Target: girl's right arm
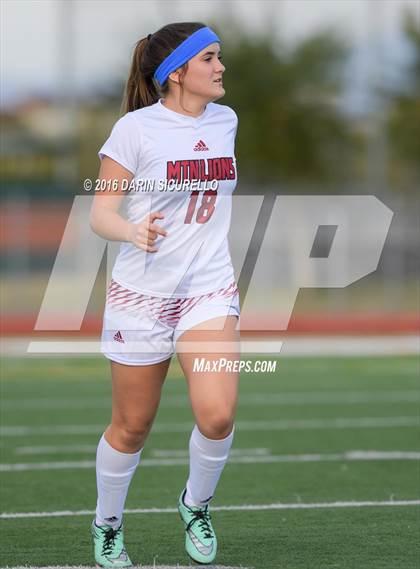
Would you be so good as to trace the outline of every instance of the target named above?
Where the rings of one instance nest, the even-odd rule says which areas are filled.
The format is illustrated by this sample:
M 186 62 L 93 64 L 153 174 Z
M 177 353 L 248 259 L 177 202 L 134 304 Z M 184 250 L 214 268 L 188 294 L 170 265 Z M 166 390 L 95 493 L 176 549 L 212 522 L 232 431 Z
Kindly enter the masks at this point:
M 158 235 L 166 236 L 167 232 L 161 227 L 153 223 L 155 219 L 164 219 L 163 212 L 152 212 L 138 224 L 132 223 L 125 219 L 118 213 L 124 194 L 121 188 L 123 180 L 127 180 L 127 188 L 133 178 L 133 174 L 108 156 L 104 156 L 102 160 L 99 175 L 99 179 L 111 181 L 111 187 L 117 181 L 118 191 L 99 192 L 95 194 L 90 214 L 90 227 L 98 235 L 108 240 L 130 242 L 137 247 L 148 252 L 157 252 L 154 242 Z

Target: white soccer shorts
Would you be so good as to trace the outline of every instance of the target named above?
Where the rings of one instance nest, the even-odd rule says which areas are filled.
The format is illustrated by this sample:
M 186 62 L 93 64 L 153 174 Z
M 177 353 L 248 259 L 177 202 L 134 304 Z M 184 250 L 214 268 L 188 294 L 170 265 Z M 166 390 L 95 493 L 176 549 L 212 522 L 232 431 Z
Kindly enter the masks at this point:
M 101 352 L 110 360 L 127 365 L 149 365 L 163 361 L 171 357 L 175 352 L 176 343 L 183 332 L 205 321 L 218 317 L 230 315 L 240 316 L 238 289 L 234 281 L 227 287 L 204 295 L 187 298 L 166 298 L 150 296 L 126 289 L 112 278 L 107 293 L 101 343 Z

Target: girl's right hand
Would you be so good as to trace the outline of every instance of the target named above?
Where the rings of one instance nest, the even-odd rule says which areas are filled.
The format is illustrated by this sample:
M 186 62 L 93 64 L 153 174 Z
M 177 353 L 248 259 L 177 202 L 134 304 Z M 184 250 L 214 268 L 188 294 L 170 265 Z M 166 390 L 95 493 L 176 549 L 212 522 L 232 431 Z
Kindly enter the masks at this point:
M 158 235 L 165 237 L 167 234 L 166 230 L 154 223 L 154 220 L 164 218 L 164 214 L 159 211 L 155 212 L 152 212 L 147 216 L 138 224 L 131 223 L 129 227 L 128 236 L 128 241 L 140 249 L 153 253 L 158 251 L 154 243 Z

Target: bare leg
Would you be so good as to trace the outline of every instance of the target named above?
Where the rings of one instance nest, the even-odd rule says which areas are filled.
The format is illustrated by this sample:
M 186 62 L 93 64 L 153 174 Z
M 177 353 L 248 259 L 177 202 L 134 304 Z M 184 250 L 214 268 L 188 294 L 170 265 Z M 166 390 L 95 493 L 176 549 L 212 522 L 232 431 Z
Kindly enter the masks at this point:
M 149 433 L 158 409 L 163 384 L 169 367 L 170 359 L 163 362 L 146 366 L 128 366 L 111 361 L 112 383 L 112 420 L 105 432 L 105 438 L 112 447 L 124 453 L 133 453 L 142 448 Z
M 182 334 L 179 341 L 192 342 L 226 342 L 230 344 L 237 344 L 237 352 L 200 354 L 194 353 L 178 353 L 178 358 L 187 380 L 192 408 L 198 428 L 202 434 L 211 439 L 220 439 L 225 437 L 231 432 L 236 410 L 238 391 L 239 373 L 231 371 L 211 372 L 197 372 L 193 370 L 194 358 L 202 357 L 211 362 L 218 360 L 222 357 L 230 361 L 239 360 L 239 333 L 236 329 L 237 316 L 228 316 L 204 322 Z M 207 323 L 220 321 L 222 324 L 226 319 L 226 324 L 222 330 L 206 330 Z

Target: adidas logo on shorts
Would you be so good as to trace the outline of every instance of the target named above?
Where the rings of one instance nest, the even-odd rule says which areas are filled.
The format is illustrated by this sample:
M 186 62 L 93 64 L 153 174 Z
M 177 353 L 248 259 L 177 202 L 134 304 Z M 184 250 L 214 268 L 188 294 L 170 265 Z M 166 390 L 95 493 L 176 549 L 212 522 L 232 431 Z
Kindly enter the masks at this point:
M 125 342 L 120 331 L 117 331 L 115 335 L 114 334 L 113 339 L 121 343 L 125 343 Z

